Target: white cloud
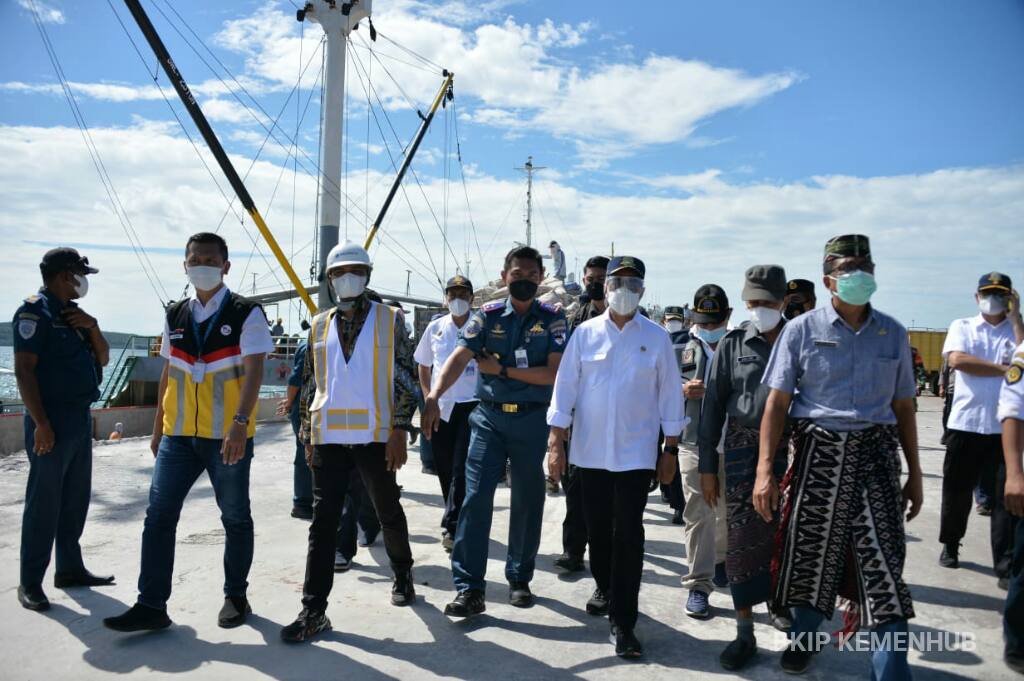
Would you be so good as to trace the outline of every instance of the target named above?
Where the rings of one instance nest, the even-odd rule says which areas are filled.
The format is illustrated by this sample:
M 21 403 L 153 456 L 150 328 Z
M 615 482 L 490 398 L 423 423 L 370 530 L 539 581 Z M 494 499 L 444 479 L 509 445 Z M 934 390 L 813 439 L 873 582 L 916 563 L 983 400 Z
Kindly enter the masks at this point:
M 162 96 L 159 88 L 155 85 L 142 85 L 114 82 L 99 82 L 91 83 L 68 81 L 68 85 L 75 95 L 97 100 L 118 103 L 161 100 L 165 95 L 170 101 L 177 103 L 178 99 L 173 87 L 164 84 Z M 19 81 L 0 82 L 0 90 L 23 93 L 61 95 L 63 91 L 59 83 L 27 83 Z M 240 92 L 238 86 L 232 83 L 230 89 L 224 81 L 211 79 L 189 87 L 196 96 L 215 96 L 228 95 L 232 92 Z M 237 81 L 253 95 L 266 93 L 274 88 L 263 82 L 240 76 Z
M 66 20 L 64 13 L 59 9 L 43 2 L 40 0 L 17 0 L 19 6 L 29 11 L 35 11 L 43 23 L 65 24 Z
M 1024 166 L 945 169 L 922 174 L 864 178 L 839 175 L 815 177 L 802 182 L 730 181 L 717 169 L 691 175 L 623 179 L 629 186 L 619 196 L 584 192 L 553 177 L 536 183 L 535 235 L 539 243 L 555 237 L 568 252 L 570 269 L 615 244 L 616 252 L 635 254 L 647 262 L 649 296 L 663 304 L 686 302 L 701 283 L 718 282 L 726 288 L 738 308 L 743 270 L 759 262 L 779 262 L 790 276 L 819 279 L 821 250 L 827 237 L 852 231 L 870 234 L 878 266 L 878 306 L 909 324 L 939 326 L 972 313 L 972 290 L 978 274 L 995 269 L 1018 275 L 1024 267 L 1017 244 L 1024 207 Z M 37 273 L 25 242 L 127 244 L 99 183 L 77 129 L 0 126 L 0 182 L 7 198 L 0 222 L 4 243 L 16 246 L 0 253 L 0 303 L 10 309 L 33 288 Z M 226 204 L 187 142 L 172 126 L 137 122 L 127 129 L 95 128 L 91 131 L 145 246 L 178 249 L 189 232 L 216 227 Z M 493 279 L 500 267 L 500 256 L 522 233 L 523 184 L 519 179 L 500 180 L 471 169 L 466 180 L 485 261 L 480 263 L 460 194 L 455 188 L 448 217 L 450 247 L 460 261 L 469 254 L 473 280 Z M 449 276 L 455 269 L 417 187 L 407 186 L 427 242 L 425 250 L 401 194 L 384 225 L 384 243 L 405 246 L 400 258 L 384 248 L 374 248 L 376 285 L 391 291 L 404 290 L 406 263 L 412 263 L 414 293 L 433 296 L 429 258 Z M 160 310 L 132 254 L 94 249 L 86 254 L 101 267 L 86 305 L 109 329 L 145 332 L 159 329 Z M 290 253 L 292 174 L 270 161 L 257 162 L 247 184 L 262 211 L 281 176 L 282 188 L 265 219 Z M 347 178 L 353 200 L 348 226 L 351 237 L 360 237 L 380 204 L 391 177 L 371 171 L 368 179 L 360 171 Z M 297 177 L 296 249 L 314 239 L 316 180 L 302 173 Z M 231 217 L 222 230 L 234 249 L 234 282 L 240 282 L 250 244 L 244 229 Z M 181 291 L 180 255 L 152 256 L 173 296 Z M 424 189 L 436 211 L 443 203 L 443 181 L 423 177 Z M 264 277 L 271 268 L 257 255 L 248 268 Z M 304 277 L 310 257 L 305 249 L 293 261 Z M 234 158 L 237 168 L 249 167 L 247 158 Z M 361 196 L 369 178 L 370 197 Z

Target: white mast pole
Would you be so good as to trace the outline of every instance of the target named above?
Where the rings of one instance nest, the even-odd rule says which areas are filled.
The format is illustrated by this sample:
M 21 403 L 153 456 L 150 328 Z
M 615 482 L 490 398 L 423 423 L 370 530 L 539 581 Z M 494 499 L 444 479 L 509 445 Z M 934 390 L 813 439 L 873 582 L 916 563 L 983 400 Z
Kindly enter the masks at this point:
M 338 243 L 339 226 L 341 221 L 342 151 L 343 120 L 345 85 L 346 50 L 349 33 L 354 30 L 359 21 L 370 16 L 372 0 L 310 0 L 298 14 L 298 20 L 308 19 L 320 25 L 326 35 L 322 137 L 322 155 L 320 163 L 319 214 L 319 283 L 318 306 L 322 309 L 331 305 L 324 268 L 329 251 Z
M 515 168 L 517 170 L 525 172 L 527 176 L 527 194 L 526 217 L 526 246 L 532 246 L 532 179 L 534 171 L 545 169 L 543 166 L 534 166 L 532 160 L 532 154 L 528 159 L 524 166 Z

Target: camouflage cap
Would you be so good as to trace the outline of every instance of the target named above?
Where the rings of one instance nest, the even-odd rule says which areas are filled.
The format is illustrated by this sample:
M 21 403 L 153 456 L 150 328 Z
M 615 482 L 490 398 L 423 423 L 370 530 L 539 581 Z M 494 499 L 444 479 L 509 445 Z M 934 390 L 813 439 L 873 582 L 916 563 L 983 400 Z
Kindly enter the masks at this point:
M 851 234 L 833 237 L 826 243 L 824 251 L 824 271 L 827 275 L 831 269 L 829 263 L 835 260 L 851 257 L 863 258 L 871 262 L 871 256 L 869 239 L 866 235 Z
M 665 306 L 663 313 L 664 318 L 672 318 L 685 319 L 686 316 L 684 307 L 679 306 Z
M 640 259 L 632 256 L 616 256 L 611 259 L 607 268 L 607 275 L 610 276 L 614 275 L 618 272 L 628 269 L 634 270 L 641 279 L 645 277 L 645 265 Z

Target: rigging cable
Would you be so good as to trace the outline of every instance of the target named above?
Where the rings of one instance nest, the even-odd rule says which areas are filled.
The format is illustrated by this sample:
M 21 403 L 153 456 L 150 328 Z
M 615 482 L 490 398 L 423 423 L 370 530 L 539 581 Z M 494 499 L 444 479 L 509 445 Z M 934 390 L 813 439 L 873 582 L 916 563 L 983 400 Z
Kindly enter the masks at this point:
M 30 0 L 30 8 L 45 49 L 57 76 L 78 128 L 83 137 L 92 161 L 117 218 L 155 294 L 162 304 L 170 302 L 170 298 L 147 254 L 115 188 L 86 122 L 65 75 L 62 66 L 39 14 L 34 0 Z

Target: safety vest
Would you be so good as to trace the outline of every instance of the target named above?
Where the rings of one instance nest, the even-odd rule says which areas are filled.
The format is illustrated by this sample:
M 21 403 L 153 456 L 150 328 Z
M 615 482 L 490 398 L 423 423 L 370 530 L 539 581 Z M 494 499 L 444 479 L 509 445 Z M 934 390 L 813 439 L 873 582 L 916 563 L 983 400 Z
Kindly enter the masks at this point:
M 163 420 L 162 431 L 164 435 L 224 439 L 239 408 L 244 367 L 240 344 L 243 324 L 257 304 L 229 291 L 218 314 L 194 327 L 189 298 L 173 304 L 167 310 L 170 352 L 167 383 L 163 396 Z M 255 435 L 255 406 L 247 428 L 248 438 Z
M 346 361 L 337 330 L 336 308 L 314 316 L 311 332 L 313 343 L 309 350 L 312 354 L 316 392 L 310 405 L 310 435 L 312 444 L 366 444 L 372 442 L 387 442 L 391 432 L 394 401 L 394 340 L 395 324 L 401 323 L 396 309 L 371 301 L 367 317 L 354 346 L 350 358 Z

